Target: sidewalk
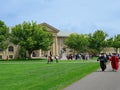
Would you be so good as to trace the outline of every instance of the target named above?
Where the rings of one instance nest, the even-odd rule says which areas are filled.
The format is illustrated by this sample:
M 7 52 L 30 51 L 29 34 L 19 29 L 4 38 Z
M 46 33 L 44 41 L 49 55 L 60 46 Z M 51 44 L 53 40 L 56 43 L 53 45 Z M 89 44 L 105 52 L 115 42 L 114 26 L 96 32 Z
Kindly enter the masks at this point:
M 100 68 L 99 70 L 98 70 L 89 75 L 84 78 L 80 80 L 65 88 L 64 90 L 120 90 L 120 70 L 116 71 L 118 72 L 113 72 L 111 66 L 110 62 L 107 66 L 107 68 L 103 73 Z

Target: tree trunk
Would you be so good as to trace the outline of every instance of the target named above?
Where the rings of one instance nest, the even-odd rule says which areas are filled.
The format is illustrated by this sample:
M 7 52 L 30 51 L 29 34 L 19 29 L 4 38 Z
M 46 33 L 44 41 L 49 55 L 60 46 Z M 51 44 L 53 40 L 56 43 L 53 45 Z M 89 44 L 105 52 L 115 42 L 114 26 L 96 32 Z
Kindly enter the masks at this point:
M 116 48 L 116 52 L 118 55 L 119 51 L 118 53 L 118 48 Z
M 31 59 L 31 55 L 32 51 L 28 51 L 29 56 L 27 57 L 30 59 Z

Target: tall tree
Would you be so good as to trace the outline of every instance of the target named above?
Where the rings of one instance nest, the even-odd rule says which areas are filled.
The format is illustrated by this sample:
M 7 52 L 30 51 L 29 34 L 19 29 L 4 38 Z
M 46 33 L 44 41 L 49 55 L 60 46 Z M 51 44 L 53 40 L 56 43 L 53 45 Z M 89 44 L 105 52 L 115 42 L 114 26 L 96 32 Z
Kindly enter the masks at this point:
M 115 49 L 116 47 L 116 53 L 118 53 L 118 49 L 120 48 L 120 34 L 116 34 L 118 35 L 115 35 L 113 39 L 113 44 L 112 45 Z
M 92 36 L 90 33 L 89 38 L 90 45 L 89 43 L 89 48 L 94 49 L 99 53 L 100 53 L 103 48 L 106 47 L 106 38 L 108 35 L 108 34 L 101 30 L 98 30 L 94 32 Z
M 8 44 L 9 30 L 9 29 L 5 24 L 4 22 L 0 20 L 0 50 L 3 50 L 7 48 Z
M 111 37 L 106 40 L 107 46 L 108 47 L 113 47 L 113 37 Z
M 72 34 L 66 39 L 65 44 L 66 45 L 70 48 L 73 49 L 78 52 L 85 52 L 87 50 L 88 44 L 89 44 L 87 35 L 79 34 Z
M 23 48 L 28 51 L 29 57 L 30 59 L 31 57 L 31 53 L 35 50 L 41 49 L 44 50 L 48 50 L 50 49 L 53 42 L 53 37 L 51 33 L 47 32 L 46 28 L 43 26 L 38 25 L 36 22 L 31 22 L 33 23 L 29 22 L 24 22 L 21 24 L 19 24 L 12 28 L 12 34 L 11 41 L 15 44 L 19 45 Z

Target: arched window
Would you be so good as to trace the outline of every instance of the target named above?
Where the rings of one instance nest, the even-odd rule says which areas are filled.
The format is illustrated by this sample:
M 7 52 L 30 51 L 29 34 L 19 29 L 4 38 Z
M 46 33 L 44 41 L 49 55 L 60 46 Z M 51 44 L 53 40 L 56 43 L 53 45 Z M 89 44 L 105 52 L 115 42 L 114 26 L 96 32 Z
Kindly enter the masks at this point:
M 13 52 L 14 50 L 13 46 L 9 46 L 8 49 L 8 51 Z

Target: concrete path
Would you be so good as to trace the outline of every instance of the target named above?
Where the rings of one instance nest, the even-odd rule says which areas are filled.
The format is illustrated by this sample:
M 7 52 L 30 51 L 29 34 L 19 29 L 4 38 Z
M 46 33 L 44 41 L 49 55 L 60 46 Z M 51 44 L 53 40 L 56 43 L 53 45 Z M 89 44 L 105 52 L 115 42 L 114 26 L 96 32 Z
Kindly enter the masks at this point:
M 80 80 L 65 88 L 64 90 L 120 90 L 120 68 L 117 72 L 113 72 L 111 66 L 110 62 L 107 66 L 107 68 L 103 73 L 100 68 L 99 70 L 98 70 L 89 75 L 84 78 Z

